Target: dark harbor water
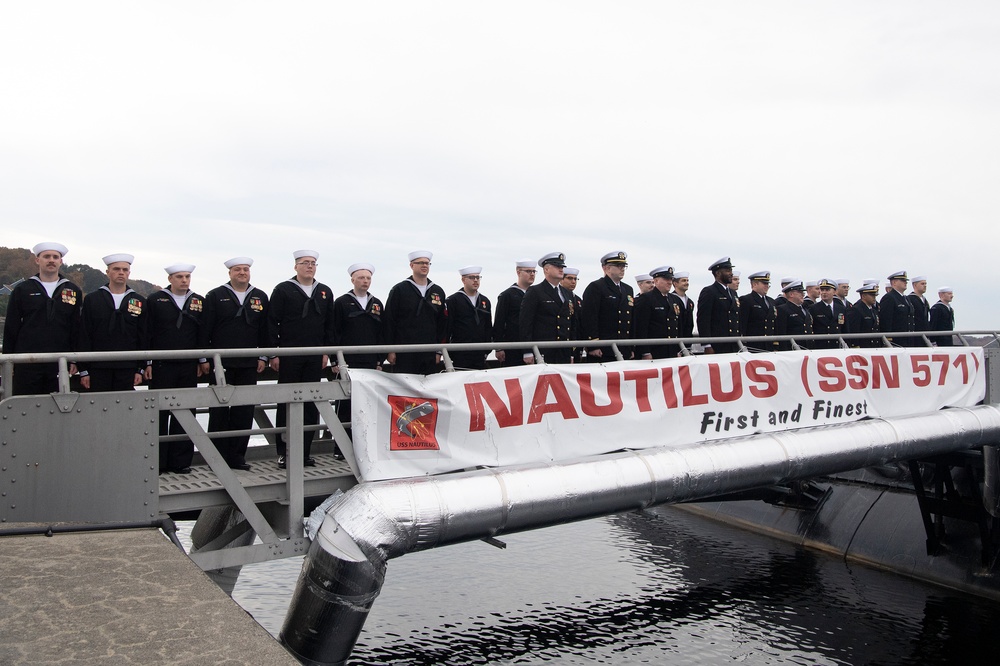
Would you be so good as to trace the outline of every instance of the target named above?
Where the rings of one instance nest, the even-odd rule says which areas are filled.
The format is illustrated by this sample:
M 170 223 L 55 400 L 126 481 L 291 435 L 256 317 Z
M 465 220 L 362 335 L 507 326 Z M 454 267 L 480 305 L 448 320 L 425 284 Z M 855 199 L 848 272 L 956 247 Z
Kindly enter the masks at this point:
M 878 664 L 1000 664 L 1000 604 L 950 592 L 707 521 L 672 508 L 660 508 L 504 537 L 505 551 L 479 542 L 413 554 L 390 562 L 386 581 L 356 648 L 351 664 Z M 245 567 L 233 595 L 270 633 L 278 634 L 300 567 L 300 559 Z

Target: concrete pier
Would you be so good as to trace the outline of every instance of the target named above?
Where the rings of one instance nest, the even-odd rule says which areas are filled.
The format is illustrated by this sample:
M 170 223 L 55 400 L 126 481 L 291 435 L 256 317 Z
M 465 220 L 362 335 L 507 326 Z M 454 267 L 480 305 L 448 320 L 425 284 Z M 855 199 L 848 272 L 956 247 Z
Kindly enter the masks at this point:
M 118 664 L 236 664 L 291 665 L 299 663 L 156 528 L 21 536 L 0 536 L 0 660 L 0 664 L 53 664 L 57 663 Z M 4 529 L 18 527 L 8 523 Z

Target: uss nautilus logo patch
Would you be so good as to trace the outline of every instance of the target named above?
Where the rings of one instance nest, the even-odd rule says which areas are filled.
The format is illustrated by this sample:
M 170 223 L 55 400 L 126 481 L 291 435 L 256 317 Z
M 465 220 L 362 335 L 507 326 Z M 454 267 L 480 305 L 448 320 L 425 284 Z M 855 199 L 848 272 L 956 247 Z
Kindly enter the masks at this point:
M 390 451 L 421 450 L 439 450 L 436 434 L 438 411 L 437 399 L 420 398 L 390 395 L 387 399 L 391 410 L 390 441 Z

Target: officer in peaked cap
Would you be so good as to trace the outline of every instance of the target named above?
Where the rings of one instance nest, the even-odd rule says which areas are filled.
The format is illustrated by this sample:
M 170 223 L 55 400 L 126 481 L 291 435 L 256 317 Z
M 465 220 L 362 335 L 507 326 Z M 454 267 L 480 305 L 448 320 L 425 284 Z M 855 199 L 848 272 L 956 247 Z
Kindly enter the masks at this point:
M 536 264 L 534 260 L 522 259 L 515 262 L 516 276 L 516 282 L 498 295 L 494 318 L 494 340 L 498 343 L 520 342 L 520 309 L 523 297 L 528 288 L 536 281 Z M 496 352 L 497 358 L 504 367 L 524 365 L 523 357 L 520 350 L 513 350 L 509 353 L 505 350 L 501 349 Z
M 269 301 L 268 294 L 250 283 L 253 258 L 246 256 L 236 256 L 224 262 L 230 280 L 206 293 L 202 326 L 200 330 L 200 347 L 215 349 L 260 348 L 270 347 L 268 335 L 267 312 Z M 209 430 L 215 432 L 251 429 L 255 405 L 238 405 L 209 408 Z M 256 385 L 258 376 L 267 366 L 267 356 L 253 357 L 231 357 L 222 359 L 226 383 L 230 385 L 243 386 Z M 243 435 L 214 439 L 216 446 L 230 468 L 248 471 L 250 467 L 245 458 L 250 436 Z M 213 374 L 209 382 L 216 383 Z
M 445 342 L 447 335 L 447 297 L 442 287 L 432 282 L 428 277 L 433 254 L 426 250 L 415 250 L 408 255 L 412 275 L 398 283 L 392 288 L 387 296 L 385 314 L 386 342 L 390 344 L 428 344 Z M 439 370 L 440 354 L 433 352 L 390 352 L 387 357 L 395 373 L 432 374 Z
M 702 338 L 739 336 L 739 315 L 740 303 L 735 291 L 731 288 L 733 265 L 728 256 L 719 259 L 709 266 L 709 270 L 715 278 L 714 283 L 702 289 L 698 299 L 697 316 L 698 332 Z M 705 344 L 705 353 L 730 353 L 738 351 L 739 346 L 736 342 L 719 341 Z
M 479 291 L 481 282 L 482 266 L 467 266 L 459 269 L 463 288 L 447 298 L 448 321 L 447 334 L 448 343 L 488 343 L 493 341 L 493 314 L 490 300 Z M 483 350 L 449 352 L 455 369 L 485 370 L 489 349 Z
M 83 295 L 82 291 L 59 272 L 68 249 L 60 243 L 42 242 L 32 248 L 33 259 L 38 268 L 38 273 L 18 284 L 11 292 L 5 321 L 3 353 L 34 353 L 74 351 L 78 342 L 79 326 Z M 58 391 L 58 363 L 24 364 L 16 366 L 13 379 L 12 395 L 52 393 Z M 70 374 L 76 373 L 76 364 L 70 364 Z
M 955 327 L 955 318 L 953 309 L 951 305 L 954 296 L 952 287 L 943 286 L 938 289 L 939 300 L 931 307 L 930 320 L 930 331 L 953 331 Z M 932 342 L 938 346 L 954 346 L 954 335 L 939 335 L 931 338 Z
M 744 336 L 766 336 L 775 334 L 777 314 L 777 307 L 774 300 L 767 295 L 770 285 L 770 271 L 759 271 L 750 274 L 751 292 L 739 297 L 740 303 L 739 313 L 740 333 Z M 751 345 L 755 350 L 772 351 L 776 349 L 775 344 L 770 342 L 756 342 Z
M 572 293 L 560 285 L 565 265 L 565 255 L 559 252 L 552 252 L 542 257 L 537 263 L 543 272 L 543 281 L 528 288 L 522 301 L 520 313 L 520 337 L 523 342 L 571 341 L 577 325 L 574 319 L 579 316 Z M 573 354 L 571 347 L 540 349 L 546 363 L 571 363 Z M 531 364 L 537 361 L 530 348 L 523 353 L 524 363 Z
M 694 336 L 695 308 L 695 303 L 693 299 L 687 295 L 690 283 L 690 275 L 688 271 L 675 271 L 673 278 L 673 290 L 670 294 L 682 304 L 679 324 L 680 328 L 679 335 L 683 338 L 690 338 Z
M 148 340 L 147 320 L 148 316 L 147 300 L 127 286 L 134 255 L 118 252 L 103 257 L 108 278 L 107 284 L 87 295 L 84 301 L 80 331 L 80 350 L 84 352 L 97 351 L 140 351 L 147 348 Z M 129 391 L 142 382 L 142 375 L 145 369 L 145 361 L 101 361 L 80 364 L 82 388 L 94 391 Z
M 837 283 L 833 280 L 825 278 L 818 282 L 821 296 L 821 300 L 813 304 L 810 308 L 813 320 L 813 330 L 815 334 L 825 334 L 829 335 L 843 333 L 846 329 L 846 310 L 841 301 L 836 298 Z M 835 349 L 840 347 L 839 342 L 834 339 L 814 341 L 814 349 Z
M 905 270 L 892 272 L 888 277 L 890 288 L 879 302 L 880 332 L 889 334 L 896 332 L 913 332 L 915 328 L 915 322 L 913 304 L 903 295 L 909 280 Z M 898 337 L 894 339 L 891 335 L 887 339 L 897 346 L 908 347 L 917 346 L 912 337 Z M 922 340 L 918 345 L 923 345 Z
M 875 306 L 879 291 L 878 283 L 868 283 L 857 289 L 860 298 L 847 310 L 847 322 L 846 331 L 853 334 L 868 333 L 879 335 L 879 315 Z M 877 348 L 883 346 L 881 337 L 847 339 L 847 343 L 850 347 L 863 348 Z
M 654 289 L 636 297 L 633 313 L 633 338 L 639 340 L 675 338 L 679 337 L 680 327 L 681 301 L 669 293 L 673 283 L 673 268 L 667 264 L 650 270 L 654 283 Z M 647 359 L 674 358 L 680 353 L 679 345 L 660 345 L 649 343 L 640 343 L 635 348 L 636 358 Z
M 583 298 L 584 306 L 582 317 L 583 337 L 589 341 L 603 341 L 624 340 L 631 337 L 631 319 L 634 300 L 634 292 L 631 286 L 623 281 L 628 264 L 626 252 L 614 251 L 606 254 L 600 259 L 604 276 L 590 283 L 584 292 Z M 616 358 L 610 346 L 587 346 L 587 360 L 591 362 L 614 361 Z M 630 348 L 618 347 L 625 359 L 630 359 L 632 352 Z
M 795 280 L 787 285 L 782 289 L 787 301 L 777 307 L 776 334 L 780 336 L 790 335 L 794 336 L 813 335 L 812 317 L 808 309 L 805 305 L 805 288 L 802 281 Z M 785 351 L 793 349 L 790 341 L 780 341 L 778 345 L 779 350 Z M 810 348 L 813 343 L 803 340 L 797 340 L 796 343 L 801 347 Z

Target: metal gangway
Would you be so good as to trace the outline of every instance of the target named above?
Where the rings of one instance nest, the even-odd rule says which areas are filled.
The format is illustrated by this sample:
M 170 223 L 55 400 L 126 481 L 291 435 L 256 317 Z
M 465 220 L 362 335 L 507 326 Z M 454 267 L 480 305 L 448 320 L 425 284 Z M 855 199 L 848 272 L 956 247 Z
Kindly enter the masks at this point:
M 498 349 L 499 345 L 437 344 L 402 346 L 294 348 L 0 355 L 0 526 L 18 523 L 157 524 L 170 517 L 206 519 L 216 524 L 189 555 L 205 571 L 305 554 L 310 542 L 303 530 L 303 516 L 323 499 L 358 485 L 360 477 L 351 436 L 333 406 L 352 395 L 345 354 L 432 351 L 440 353 L 445 372 L 456 372 L 450 351 Z M 99 393 L 75 391 L 68 367 L 74 362 L 191 359 L 210 358 L 214 365 L 212 383 L 192 388 Z M 227 385 L 222 362 L 223 358 L 327 354 L 340 370 L 339 376 L 315 383 L 281 384 L 264 381 L 252 386 Z M 757 351 L 787 340 L 793 349 L 831 342 L 848 349 L 857 340 L 872 340 L 872 334 L 703 338 L 610 341 L 616 360 L 624 360 L 630 346 L 644 343 L 678 345 L 682 355 L 691 355 L 701 343 L 736 341 L 742 351 Z M 50 395 L 8 396 L 2 393 L 9 386 L 18 363 L 58 363 L 59 391 Z M 198 415 L 215 406 L 255 405 L 255 427 L 249 431 L 207 432 Z M 200 460 L 190 474 L 158 474 L 159 443 L 185 437 L 192 439 Z M 240 434 L 263 438 L 268 446 L 250 447 L 252 471 L 233 471 L 225 462 L 212 440 Z M 315 403 L 322 421 L 315 427 L 316 467 L 303 468 L 304 404 Z M 541 360 L 549 348 L 587 345 L 581 341 L 503 344 L 508 352 L 532 351 Z M 979 336 L 991 347 L 1000 346 L 1000 333 L 993 331 L 960 331 L 953 338 L 962 346 Z M 158 435 L 159 414 L 168 411 L 183 425 L 185 435 Z M 287 470 L 278 469 L 273 447 L 280 432 L 288 445 Z M 275 428 L 273 416 L 278 406 L 288 404 L 287 428 Z M 925 334 L 892 334 L 894 341 L 909 337 L 930 346 Z M 991 372 L 992 399 L 1000 393 L 994 385 L 1000 373 Z M 883 336 L 885 347 L 894 346 Z

